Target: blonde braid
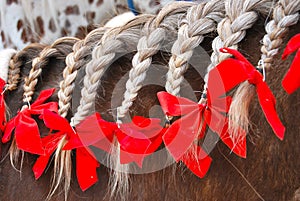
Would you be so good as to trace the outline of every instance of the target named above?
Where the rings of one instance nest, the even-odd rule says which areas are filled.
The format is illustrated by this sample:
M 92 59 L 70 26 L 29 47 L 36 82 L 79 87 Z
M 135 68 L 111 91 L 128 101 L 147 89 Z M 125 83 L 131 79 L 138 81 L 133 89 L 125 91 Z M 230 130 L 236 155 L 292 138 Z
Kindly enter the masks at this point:
M 271 67 L 274 56 L 278 53 L 279 48 L 282 43 L 282 39 L 284 35 L 287 31 L 289 26 L 291 26 L 297 23 L 299 19 L 300 1 L 298 0 L 280 0 L 277 4 L 273 11 L 273 19 L 267 23 L 265 27 L 266 33 L 263 38 L 263 44 L 261 48 L 262 56 L 261 54 L 261 59 L 257 67 L 261 69 L 264 68 L 268 69 Z M 255 93 L 255 87 L 247 82 L 243 82 L 238 88 L 235 93 L 229 112 L 229 117 L 231 120 L 229 124 L 229 129 L 231 133 L 231 138 L 234 140 L 238 140 L 238 131 L 239 127 L 241 127 L 248 132 L 249 122 L 249 106 L 253 97 Z
M 200 45 L 204 38 L 204 35 L 216 30 L 216 25 L 224 16 L 224 1 L 216 0 L 204 2 L 197 5 L 193 6 L 188 10 L 186 18 L 182 20 L 180 28 L 178 32 L 178 37 L 173 45 L 172 50 L 172 55 L 169 61 L 169 70 L 167 74 L 166 90 L 170 93 L 174 95 L 179 95 L 180 89 L 180 85 L 183 80 L 183 75 L 186 71 L 188 67 L 188 62 L 193 55 L 193 51 L 196 47 Z
M 97 92 L 96 91 L 99 84 L 104 71 L 105 67 L 109 66 L 115 57 L 117 52 L 125 52 L 126 48 L 135 46 L 140 34 L 140 26 L 145 23 L 147 19 L 154 17 L 149 15 L 144 15 L 137 17 L 132 21 L 122 27 L 114 28 L 104 34 L 98 46 L 95 47 L 92 53 L 92 60 L 87 64 L 86 69 L 86 74 L 84 78 L 84 86 L 81 91 L 81 98 L 79 108 L 78 106 L 77 111 L 71 121 L 72 125 L 77 125 L 81 121 L 88 115 L 92 114 L 92 111 Z M 135 49 L 130 49 L 128 50 L 132 51 Z
M 66 58 L 66 67 L 63 72 L 63 79 L 60 83 L 60 89 L 58 93 L 59 103 L 59 113 L 62 117 L 66 117 L 71 105 L 70 100 L 71 102 L 74 86 L 74 82 L 77 75 L 78 70 L 82 67 L 86 65 L 89 60 L 85 58 L 87 58 L 98 41 L 100 40 L 107 28 L 98 28 L 89 33 L 84 40 L 79 41 L 75 43 L 73 47 L 73 51 Z
M 20 77 L 20 73 L 21 67 L 25 64 L 26 60 L 24 59 L 25 55 L 31 54 L 30 55 L 30 56 L 34 56 L 45 47 L 44 45 L 36 43 L 32 43 L 34 44 L 30 44 L 20 51 L 16 53 L 10 61 L 9 64 L 8 75 L 8 79 L 7 81 L 8 85 L 7 89 L 11 91 L 15 90 L 17 87 Z
M 23 87 L 24 91 L 24 93 L 23 102 L 26 103 L 31 101 L 35 90 L 35 86 L 37 85 L 38 79 L 42 71 L 42 67 L 48 64 L 50 56 L 51 57 L 66 56 L 56 48 L 62 45 L 65 47 L 66 46 L 70 46 L 72 47 L 74 43 L 79 40 L 77 38 L 69 37 L 65 37 L 57 40 L 50 46 L 43 49 L 39 56 L 35 58 L 32 62 L 32 68 L 29 73 L 29 75 L 25 78 L 25 82 Z
M 66 117 L 71 105 L 70 100 L 71 102 L 74 86 L 74 82 L 76 78 L 78 70 L 86 65 L 91 58 L 89 58 L 93 48 L 96 45 L 103 35 L 107 28 L 102 28 L 102 27 L 92 31 L 88 34 L 84 40 L 81 40 L 75 43 L 73 47 L 73 51 L 66 58 L 66 66 L 63 72 L 63 79 L 60 84 L 60 89 L 58 93 L 59 103 L 59 113 L 62 117 Z M 51 199 L 57 189 L 62 182 L 64 175 L 64 186 L 65 198 L 67 199 L 70 186 L 72 166 L 71 165 L 71 151 L 67 151 L 61 150 L 66 143 L 66 135 L 60 141 L 57 148 L 55 153 L 54 166 L 54 176 L 52 182 L 51 189 L 48 195 L 47 199 Z
M 162 45 L 166 42 L 166 36 L 171 34 L 167 34 L 168 31 L 174 31 L 174 26 L 177 27 L 177 23 L 179 19 L 181 19 L 183 15 L 189 7 L 194 4 L 188 3 L 176 2 L 167 6 L 163 8 L 156 18 L 152 21 L 145 25 L 144 30 L 145 34 L 139 41 L 137 47 L 137 52 L 134 56 L 132 62 L 132 68 L 129 73 L 129 78 L 126 84 L 126 90 L 124 94 L 124 99 L 121 106 L 117 109 L 118 115 L 117 113 L 118 118 L 123 118 L 126 114 L 136 98 L 139 90 L 143 86 L 143 82 L 146 76 L 146 73 L 152 62 L 152 56 L 156 54 L 160 49 Z M 177 32 L 176 28 L 175 29 L 176 33 Z
M 233 0 L 226 0 L 225 3 L 226 18 L 225 18 L 219 23 L 217 28 L 218 36 L 214 39 L 212 44 L 213 52 L 211 56 L 211 63 L 208 67 L 208 72 L 214 67 L 222 61 L 229 57 L 229 55 L 220 52 L 219 49 L 225 47 L 229 47 L 234 49 L 238 49 L 238 43 L 243 40 L 246 34 L 246 30 L 252 27 L 258 18 L 257 10 L 264 10 L 265 7 L 270 5 L 270 0 L 243 0 L 239 1 Z M 207 82 L 207 74 L 204 80 Z

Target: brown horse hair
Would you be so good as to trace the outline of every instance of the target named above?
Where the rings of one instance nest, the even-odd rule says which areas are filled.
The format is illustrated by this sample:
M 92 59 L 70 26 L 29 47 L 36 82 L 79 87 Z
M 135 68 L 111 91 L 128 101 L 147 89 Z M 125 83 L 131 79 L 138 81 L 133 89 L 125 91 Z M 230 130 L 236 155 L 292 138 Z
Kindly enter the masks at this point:
M 299 20 L 300 2 L 296 0 L 279 0 L 277 4 L 273 10 L 273 19 L 266 24 L 265 29 L 266 33 L 262 40 L 263 44 L 261 48 L 261 52 L 262 52 L 260 61 L 258 63 L 257 68 L 261 70 L 266 73 L 268 69 L 272 68 L 272 62 L 274 57 L 279 51 L 279 49 L 282 44 L 283 38 L 290 26 L 297 24 L 298 20 Z M 232 103 L 228 114 L 231 121 L 229 121 L 229 129 L 231 134 L 231 138 L 235 141 L 239 140 L 238 132 L 240 128 L 244 129 L 248 134 L 249 123 L 250 125 L 249 116 L 249 106 L 255 93 L 255 87 L 247 81 L 239 86 L 234 94 Z

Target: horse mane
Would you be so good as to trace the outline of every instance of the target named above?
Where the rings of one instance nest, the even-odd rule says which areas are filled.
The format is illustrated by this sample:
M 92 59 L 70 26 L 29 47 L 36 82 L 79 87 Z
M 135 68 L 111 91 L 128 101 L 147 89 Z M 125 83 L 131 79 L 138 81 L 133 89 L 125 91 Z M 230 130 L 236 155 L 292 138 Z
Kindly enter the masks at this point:
M 191 191 L 193 198 L 197 197 L 197 192 L 205 193 L 210 192 L 204 200 L 212 200 L 215 192 L 210 184 L 216 184 L 216 189 L 221 189 L 218 179 L 225 183 L 231 176 L 218 177 L 226 172 L 226 168 L 230 168 L 230 174 L 244 176 L 240 171 L 249 176 L 254 168 L 247 170 L 248 165 L 258 160 L 254 154 L 262 153 L 261 157 L 269 158 L 267 154 L 271 154 L 271 160 L 258 165 L 263 169 L 264 163 L 279 162 L 274 158 L 278 155 L 286 161 L 280 161 L 288 166 L 289 160 L 295 160 L 279 152 L 285 148 L 298 146 L 295 139 L 300 128 L 290 123 L 295 121 L 295 117 L 287 114 L 297 108 L 292 102 L 300 95 L 287 96 L 278 84 L 285 73 L 288 65 L 292 60 L 280 61 L 278 57 L 285 41 L 299 29 L 299 17 L 300 3 L 296 0 L 282 0 L 275 2 L 268 0 L 246 0 L 242 1 L 230 0 L 213 0 L 197 4 L 188 2 L 175 2 L 164 7 L 157 15 L 139 15 L 123 26 L 112 28 L 100 27 L 92 31 L 83 39 L 68 37 L 59 38 L 52 45 L 30 44 L 22 50 L 9 56 L 8 85 L 6 96 L 7 104 L 12 116 L 29 107 L 42 90 L 54 87 L 57 91 L 50 100 L 58 102 L 58 114 L 67 119 L 72 127 L 79 125 L 86 118 L 96 112 L 100 113 L 103 119 L 120 124 L 130 122 L 133 116 L 152 117 L 153 113 L 164 122 L 177 120 L 170 116 L 166 116 L 160 108 L 157 98 L 153 98 L 157 92 L 165 90 L 176 96 L 183 96 L 189 89 L 185 82 L 192 86 L 192 91 L 197 91 L 195 99 L 201 103 L 206 103 L 207 84 L 209 72 L 231 55 L 220 52 L 220 48 L 227 47 L 241 50 L 253 64 L 259 62 L 257 68 L 265 71 L 266 81 L 276 94 L 278 109 L 281 118 L 286 125 L 290 136 L 283 142 L 279 142 L 266 136 L 273 132 L 265 125 L 265 120 L 259 109 L 258 101 L 254 99 L 255 91 L 253 86 L 246 81 L 232 91 L 233 99 L 229 112 L 231 138 L 235 143 L 241 139 L 238 132 L 241 127 L 251 141 L 248 151 L 250 153 L 246 161 L 228 154 L 227 148 L 219 143 L 211 153 L 215 160 L 209 177 L 203 181 L 203 189 L 198 189 L 192 184 L 187 184 Z M 156 199 L 157 195 L 148 194 L 135 180 L 147 183 L 145 188 L 154 188 L 153 192 L 160 188 L 151 186 L 157 179 L 153 173 L 147 175 L 147 182 L 139 175 L 130 176 L 130 172 L 136 167 L 131 164 L 120 164 L 120 144 L 115 136 L 113 140 L 114 146 L 106 160 L 111 169 L 108 181 L 109 185 L 104 189 L 110 192 L 105 199 L 128 200 L 137 195 L 139 190 L 149 199 Z M 278 175 L 276 168 L 268 173 L 264 170 L 251 178 L 251 181 L 245 180 L 250 188 L 244 191 L 253 192 L 248 198 L 261 199 L 276 196 L 286 199 L 288 194 L 298 188 L 297 177 L 287 181 L 298 168 L 291 165 L 291 170 Z M 50 191 L 47 196 L 47 200 L 54 199 L 56 192 L 63 186 L 64 198 L 68 199 L 73 177 L 72 168 L 74 162 L 71 150 L 62 150 L 69 140 L 65 135 L 59 142 L 53 157 Z M 270 175 L 275 179 L 280 180 L 282 175 L 287 174 L 287 178 L 283 179 L 283 183 L 293 185 L 288 189 L 284 189 L 284 195 L 267 195 L 265 188 L 262 195 L 251 185 L 264 176 L 264 174 Z M 197 59 L 197 49 L 201 46 L 207 52 L 211 52 L 210 63 L 199 63 L 201 70 L 194 69 L 193 60 Z M 24 159 L 24 153 L 19 157 L 20 152 L 13 138 L 9 150 L 11 162 L 15 168 L 21 157 L 21 169 Z M 153 83 L 146 86 L 147 77 L 151 75 L 153 69 L 159 69 L 162 85 L 156 87 Z M 163 174 L 168 175 L 166 182 L 186 182 L 174 176 L 172 166 L 158 173 L 159 177 Z M 39 121 L 39 126 L 42 136 L 47 136 L 48 129 Z M 187 149 L 186 157 L 198 155 L 192 146 Z M 179 199 L 166 190 L 167 199 Z M 196 135 L 194 144 L 204 143 Z M 184 189 L 169 188 L 184 193 Z M 197 178 L 187 175 L 194 183 Z M 265 16 L 272 18 L 264 24 Z M 234 192 L 234 186 L 230 183 L 228 187 Z M 263 26 L 266 30 L 266 34 L 260 33 Z M 290 154 L 294 156 L 298 154 L 296 149 Z M 282 186 L 276 183 L 274 188 L 278 189 Z M 262 38 L 261 48 L 258 46 Z M 293 106 L 288 107 L 286 101 Z M 238 195 L 231 199 L 239 199 Z M 268 139 L 268 145 L 263 144 Z M 133 190 L 135 195 L 129 195 Z M 218 169 L 226 163 L 224 168 Z

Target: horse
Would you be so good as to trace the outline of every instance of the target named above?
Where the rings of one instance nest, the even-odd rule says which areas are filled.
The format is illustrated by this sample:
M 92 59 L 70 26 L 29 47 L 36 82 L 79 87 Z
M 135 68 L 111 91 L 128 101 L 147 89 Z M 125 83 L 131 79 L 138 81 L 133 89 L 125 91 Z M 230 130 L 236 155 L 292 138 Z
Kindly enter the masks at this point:
M 171 117 L 160 107 L 161 103 L 157 96 L 158 92 L 165 91 L 175 96 L 187 97 L 194 100 L 207 101 L 211 72 L 231 55 L 227 53 L 222 53 L 218 48 L 227 47 L 239 50 L 253 64 L 261 60 L 257 68 L 265 76 L 265 80 L 277 100 L 276 110 L 285 127 L 284 140 L 278 139 L 261 109 L 258 95 L 250 96 L 253 91 L 248 90 L 249 97 L 241 96 L 245 82 L 236 86 L 227 94 L 234 98 L 231 107 L 235 107 L 234 101 L 241 99 L 248 103 L 246 110 L 233 115 L 249 115 L 249 121 L 241 124 L 242 129 L 247 131 L 247 156 L 242 157 L 222 142 L 220 135 L 206 129 L 205 139 L 198 139 L 192 144 L 201 145 L 212 159 L 209 169 L 204 176 L 195 176 L 193 169 L 182 159 L 176 162 L 169 154 L 155 157 L 145 156 L 142 167 L 132 163 L 120 165 L 120 141 L 115 138 L 111 141 L 117 151 L 112 149 L 111 157 L 105 157 L 97 171 L 99 181 L 83 189 L 81 183 L 76 182 L 77 172 L 70 170 L 80 162 L 76 158 L 79 152 L 62 149 L 69 140 L 65 135 L 60 138 L 56 150 L 51 156 L 45 172 L 36 180 L 31 168 L 42 155 L 33 153 L 29 149 L 19 146 L 16 134 L 10 142 L 2 144 L 2 155 L 0 185 L 1 200 L 150 200 L 300 200 L 300 179 L 299 174 L 300 162 L 296 159 L 299 152 L 298 127 L 299 111 L 299 90 L 290 95 L 285 92 L 281 83 L 294 57 L 289 57 L 283 61 L 281 57 L 284 47 L 290 38 L 299 32 L 299 17 L 300 3 L 296 1 L 278 1 L 272 6 L 271 1 L 262 1 L 246 0 L 241 1 L 225 0 L 214 0 L 197 4 L 188 2 L 176 2 L 165 7 L 156 15 L 139 15 L 123 26 L 115 28 L 98 28 L 90 32 L 83 40 L 71 37 L 59 38 L 52 45 L 31 44 L 10 58 L 7 85 L 4 94 L 10 120 L 31 106 L 42 91 L 51 88 L 56 88 L 56 92 L 49 98 L 49 102 L 58 102 L 58 114 L 66 119 L 74 129 L 81 130 L 77 126 L 88 117 L 97 111 L 106 122 L 116 122 L 118 126 L 128 123 L 135 116 L 151 117 L 159 118 L 162 127 L 169 128 L 184 117 Z M 38 123 L 41 138 L 49 136 L 49 129 L 41 119 L 46 113 L 39 117 L 32 118 Z M 227 70 L 234 80 L 236 69 L 232 66 Z M 166 141 L 156 151 L 168 150 Z M 143 172 L 143 166 L 157 171 Z M 92 153 L 101 155 L 103 151 L 96 150 Z M 162 164 L 164 168 L 156 168 Z M 235 137 L 236 132 L 230 139 Z

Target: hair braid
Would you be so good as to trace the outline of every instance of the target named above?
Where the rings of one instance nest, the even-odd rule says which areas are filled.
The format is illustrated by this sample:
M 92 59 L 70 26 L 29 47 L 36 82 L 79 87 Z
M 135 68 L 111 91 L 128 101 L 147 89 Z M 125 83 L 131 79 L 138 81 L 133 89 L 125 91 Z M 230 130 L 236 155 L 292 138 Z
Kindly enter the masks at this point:
M 71 105 L 70 100 L 71 102 L 74 86 L 74 82 L 77 75 L 77 71 L 82 67 L 86 65 L 89 60 L 88 58 L 93 48 L 96 44 L 100 40 L 107 28 L 101 28 L 96 29 L 89 33 L 84 40 L 79 41 L 75 43 L 73 47 L 73 51 L 66 57 L 66 67 L 63 72 L 63 79 L 60 83 L 60 89 L 58 93 L 59 101 L 59 114 L 64 117 L 66 117 Z
M 140 39 L 137 46 L 137 52 L 134 56 L 132 62 L 132 68 L 129 73 L 129 78 L 126 84 L 126 90 L 124 95 L 124 99 L 121 106 L 118 108 L 117 113 L 118 118 L 123 118 L 126 114 L 136 98 L 139 90 L 143 86 L 143 82 L 146 76 L 146 73 L 152 62 L 152 56 L 156 54 L 160 49 L 162 45 L 166 42 L 166 35 L 171 36 L 166 31 L 173 31 L 175 26 L 177 28 L 177 22 L 191 5 L 194 5 L 190 3 L 182 3 L 177 2 L 169 5 L 163 8 L 156 18 L 151 21 L 145 25 L 144 29 L 145 35 L 142 37 Z
M 265 27 L 266 33 L 263 38 L 263 44 L 261 48 L 262 55 L 261 56 L 261 61 L 258 65 L 258 68 L 265 68 L 267 69 L 271 67 L 273 58 L 278 52 L 279 48 L 282 43 L 283 37 L 289 27 L 297 23 L 299 19 L 300 2 L 296 0 L 280 0 L 277 4 L 273 11 L 273 19 L 267 23 Z M 231 136 L 233 140 L 238 140 L 238 127 L 242 128 L 246 131 L 248 131 L 249 123 L 249 106 L 253 97 L 255 93 L 255 89 L 254 86 L 247 82 L 243 82 L 237 89 L 234 95 L 233 100 L 229 112 L 229 117 L 231 120 L 229 123 L 229 128 L 231 132 Z
M 87 64 L 86 69 L 86 74 L 84 78 L 84 86 L 81 91 L 81 95 L 80 104 L 74 116 L 71 121 L 72 125 L 77 125 L 81 121 L 88 115 L 92 114 L 93 110 L 94 103 L 96 96 L 97 92 L 96 91 L 99 84 L 104 71 L 107 66 L 109 66 L 115 57 L 116 53 L 120 52 L 124 52 L 126 48 L 135 46 L 140 34 L 139 31 L 141 25 L 142 25 L 149 19 L 150 15 L 143 15 L 136 18 L 124 26 L 111 29 L 111 30 L 105 33 L 100 42 L 94 49 L 92 53 L 92 60 Z M 134 49 L 130 49 L 131 51 Z
M 57 57 L 61 56 L 65 57 L 66 56 L 66 52 L 60 50 L 60 46 L 64 46 L 64 49 L 69 46 L 71 48 L 76 41 L 78 41 L 78 39 L 71 37 L 63 37 L 65 38 L 60 38 L 54 42 L 51 46 L 44 48 L 38 57 L 35 58 L 32 63 L 32 68 L 29 73 L 29 75 L 25 78 L 25 82 L 23 87 L 24 89 L 24 93 L 23 102 L 26 103 L 31 101 L 35 90 L 35 86 L 37 85 L 38 79 L 42 71 L 42 67 L 48 64 L 50 58 L 53 57 Z
M 172 50 L 172 55 L 169 61 L 169 70 L 167 74 L 166 90 L 170 93 L 174 95 L 179 95 L 180 89 L 180 85 L 183 80 L 183 75 L 186 71 L 188 67 L 188 62 L 193 55 L 193 51 L 196 47 L 200 45 L 204 38 L 205 34 L 212 32 L 216 30 L 216 25 L 224 16 L 224 1 L 216 0 L 204 2 L 197 5 L 193 6 L 188 10 L 187 14 L 186 19 L 182 20 L 180 28 L 178 32 L 178 37 L 173 45 Z
M 25 64 L 26 60 L 24 60 L 25 55 L 29 54 L 27 53 L 32 53 L 34 56 L 44 48 L 45 46 L 41 44 L 35 43 L 34 43 L 27 46 L 23 49 L 15 54 L 9 62 L 8 76 L 8 80 L 7 81 L 8 85 L 7 89 L 11 91 L 15 90 L 17 87 L 20 77 L 20 73 L 21 67 Z
M 246 30 L 252 27 L 258 18 L 258 14 L 257 11 L 262 10 L 270 3 L 270 0 L 243 0 L 239 1 L 233 0 L 226 0 L 225 3 L 226 18 L 225 18 L 219 23 L 217 28 L 218 36 L 214 39 L 212 44 L 213 52 L 211 56 L 211 63 L 208 67 L 208 72 L 214 67 L 222 61 L 229 57 L 229 55 L 220 52 L 219 49 L 224 47 L 228 47 L 232 48 L 237 49 L 238 43 L 244 38 L 246 34 Z M 204 81 L 207 81 L 207 73 Z

